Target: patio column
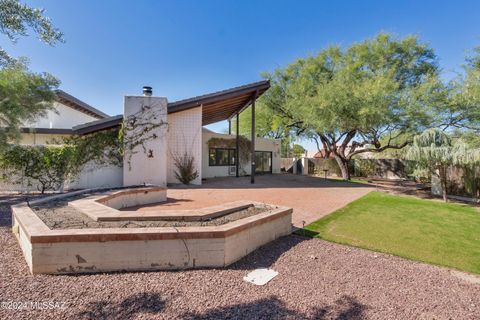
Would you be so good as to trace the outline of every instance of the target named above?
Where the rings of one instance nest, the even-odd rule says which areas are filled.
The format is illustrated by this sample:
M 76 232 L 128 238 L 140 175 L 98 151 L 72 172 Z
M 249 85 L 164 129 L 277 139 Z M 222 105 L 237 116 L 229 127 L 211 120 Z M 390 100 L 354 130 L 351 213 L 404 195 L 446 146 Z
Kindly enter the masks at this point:
M 239 113 L 237 113 L 236 116 L 236 144 L 235 159 L 236 173 L 236 177 L 239 177 Z
M 231 135 L 231 119 L 228 119 L 228 134 Z
M 252 103 L 251 108 L 252 106 L 252 111 L 251 126 L 252 124 L 251 131 L 251 183 L 254 184 L 255 182 L 255 171 L 256 167 L 255 160 L 255 103 L 257 95 L 257 92 L 255 92 L 252 99 Z

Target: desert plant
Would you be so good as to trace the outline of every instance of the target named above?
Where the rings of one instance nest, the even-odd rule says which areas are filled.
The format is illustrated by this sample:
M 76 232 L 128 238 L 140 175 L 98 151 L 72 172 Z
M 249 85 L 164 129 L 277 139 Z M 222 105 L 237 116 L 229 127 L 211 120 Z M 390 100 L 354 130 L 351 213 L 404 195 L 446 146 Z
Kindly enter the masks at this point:
M 184 184 L 189 184 L 199 176 L 198 170 L 195 167 L 195 160 L 194 156 L 186 152 L 181 155 L 172 155 L 176 169 L 174 172 L 175 176 L 178 180 Z

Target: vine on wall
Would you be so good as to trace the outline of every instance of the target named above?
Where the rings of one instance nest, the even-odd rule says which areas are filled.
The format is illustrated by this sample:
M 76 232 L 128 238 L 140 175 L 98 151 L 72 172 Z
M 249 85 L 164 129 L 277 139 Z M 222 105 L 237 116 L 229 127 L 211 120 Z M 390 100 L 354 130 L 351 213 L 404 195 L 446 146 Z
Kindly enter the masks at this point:
M 158 128 L 166 128 L 168 125 L 167 121 L 163 121 L 166 117 L 162 114 L 156 111 L 156 109 L 146 105 L 142 105 L 141 109 L 137 112 L 125 118 L 120 133 L 120 137 L 122 141 L 124 157 L 126 152 L 126 160 L 130 171 L 131 169 L 131 159 L 134 154 L 138 153 L 138 146 L 148 158 L 154 158 L 154 151 L 146 146 L 148 142 L 156 140 L 160 138 L 156 133 Z
M 150 107 L 144 105 L 138 112 L 127 117 L 119 128 L 101 131 L 81 136 L 77 135 L 57 140 L 52 140 L 50 145 L 42 146 L 11 145 L 0 156 L 0 168 L 3 172 L 0 178 L 11 183 L 19 184 L 26 180 L 32 185 L 36 183 L 40 192 L 44 193 L 47 190 L 59 190 L 67 180 L 73 181 L 80 173 L 87 163 L 93 163 L 100 166 L 105 165 L 123 166 L 125 160 L 131 170 L 131 157 L 138 152 L 143 152 L 148 158 L 154 158 L 154 151 L 146 146 L 150 142 L 160 138 L 155 129 L 167 126 L 167 122 L 159 119 L 164 119 L 157 111 Z

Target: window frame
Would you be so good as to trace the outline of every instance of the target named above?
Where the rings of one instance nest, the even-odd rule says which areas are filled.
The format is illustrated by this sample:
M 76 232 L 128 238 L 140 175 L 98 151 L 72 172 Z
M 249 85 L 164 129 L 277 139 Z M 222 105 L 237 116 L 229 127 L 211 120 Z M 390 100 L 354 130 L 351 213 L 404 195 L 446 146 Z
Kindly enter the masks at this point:
M 209 166 L 212 167 L 224 167 L 235 166 L 236 164 L 236 149 L 234 148 L 209 148 L 209 156 L 208 154 L 209 162 Z M 220 151 L 225 151 L 227 152 L 228 162 L 227 164 L 219 164 L 219 159 L 221 158 L 219 150 Z M 214 164 L 211 156 L 213 152 L 214 156 Z

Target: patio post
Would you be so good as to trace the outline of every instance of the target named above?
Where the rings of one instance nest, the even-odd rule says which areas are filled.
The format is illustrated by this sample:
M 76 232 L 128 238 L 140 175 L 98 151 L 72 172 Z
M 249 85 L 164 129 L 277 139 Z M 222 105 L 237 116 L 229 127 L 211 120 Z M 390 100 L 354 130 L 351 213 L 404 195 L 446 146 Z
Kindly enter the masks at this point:
M 253 95 L 251 108 L 252 106 L 252 111 L 251 126 L 252 124 L 251 131 L 251 183 L 254 184 L 255 182 L 255 167 L 256 169 L 255 158 L 255 103 L 257 95 L 256 91 Z
M 231 119 L 228 119 L 228 134 L 231 135 Z
M 237 111 L 236 118 L 236 144 L 235 159 L 236 173 L 236 177 L 239 177 L 239 114 Z

